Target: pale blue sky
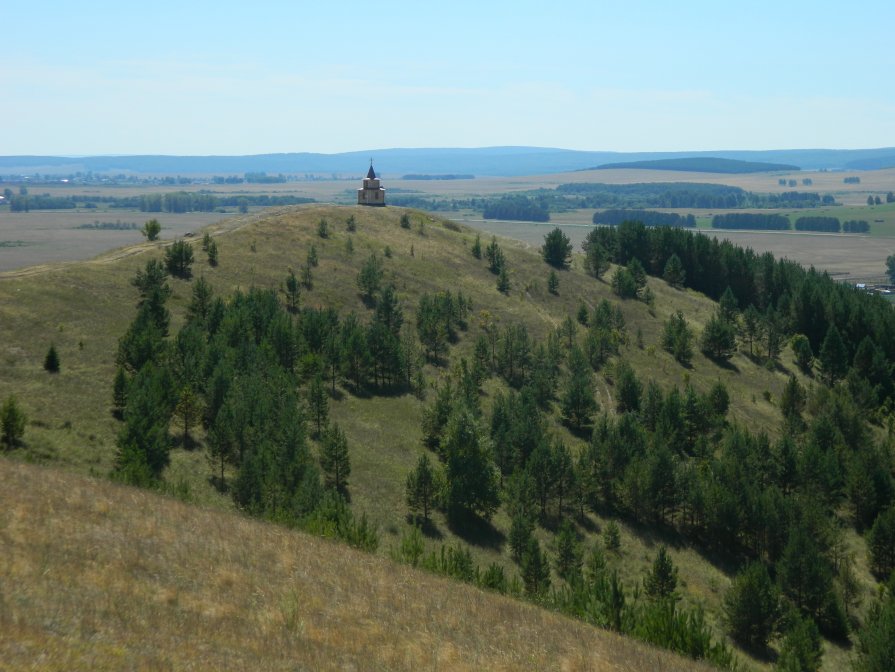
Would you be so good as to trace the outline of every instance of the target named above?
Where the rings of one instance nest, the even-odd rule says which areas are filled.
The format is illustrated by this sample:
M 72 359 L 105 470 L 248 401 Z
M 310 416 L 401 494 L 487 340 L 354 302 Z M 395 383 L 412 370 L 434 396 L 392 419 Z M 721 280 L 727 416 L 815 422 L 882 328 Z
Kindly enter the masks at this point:
M 622 151 L 878 147 L 895 145 L 895 2 L 784 1 L 739 3 L 694 1 L 556 2 L 403 2 L 154 2 L 138 7 L 126 2 L 36 2 L 7 3 L 0 15 L 0 154 L 242 154 L 297 151 L 332 152 L 393 147 L 460 147 L 519 145 Z

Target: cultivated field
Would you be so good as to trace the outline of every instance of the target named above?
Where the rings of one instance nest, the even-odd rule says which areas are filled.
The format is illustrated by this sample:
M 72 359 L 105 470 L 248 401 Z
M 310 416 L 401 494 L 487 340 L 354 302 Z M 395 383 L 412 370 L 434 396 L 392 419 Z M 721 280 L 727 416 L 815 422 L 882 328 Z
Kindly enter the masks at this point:
M 96 222 L 110 222 L 135 223 L 139 229 L 150 218 L 157 218 L 162 225 L 161 239 L 172 239 L 219 221 L 229 215 L 218 213 L 189 213 L 185 214 L 149 213 L 117 210 L 111 211 L 81 210 L 75 211 L 57 210 L 20 213 L 0 212 L 0 273 L 34 265 L 90 259 L 109 250 L 138 243 L 144 239 L 139 230 L 118 230 L 77 228 L 84 225 L 92 225 Z

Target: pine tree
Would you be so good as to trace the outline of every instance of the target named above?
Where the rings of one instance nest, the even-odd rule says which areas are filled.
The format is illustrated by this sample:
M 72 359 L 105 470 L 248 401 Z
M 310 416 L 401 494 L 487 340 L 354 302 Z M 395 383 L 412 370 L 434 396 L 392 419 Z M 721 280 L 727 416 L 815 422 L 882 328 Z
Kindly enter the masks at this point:
M 547 287 L 550 294 L 558 295 L 559 279 L 555 271 L 551 269 L 548 279 Z
M 831 324 L 827 332 L 820 350 L 819 360 L 821 370 L 829 385 L 833 385 L 839 380 L 844 377 L 848 369 L 849 363 L 848 353 L 844 342 L 835 324 Z
M 610 266 L 610 254 L 601 243 L 592 237 L 596 230 L 595 228 L 587 237 L 583 245 L 585 252 L 585 269 L 589 274 L 595 278 L 600 279 L 608 270 Z
M 505 262 L 500 264 L 498 272 L 497 288 L 499 292 L 506 294 L 510 291 L 510 282 Z
M 573 583 L 581 578 L 581 568 L 582 562 L 581 553 L 574 528 L 570 521 L 566 520 L 562 525 L 556 537 L 556 556 L 554 562 L 557 575 L 569 584 Z
M 732 322 L 725 320 L 720 310 L 719 312 L 711 317 L 705 327 L 700 340 L 700 347 L 705 355 L 718 361 L 728 361 L 736 351 L 735 329 Z
M 382 260 L 373 252 L 363 265 L 357 276 L 357 284 L 365 301 L 372 302 L 375 295 L 379 292 L 384 272 Z
M 190 320 L 195 320 L 203 322 L 208 318 L 212 305 L 213 292 L 209 283 L 202 275 L 197 281 L 193 283 L 190 303 L 187 309 L 187 313 Z
M 743 645 L 754 650 L 761 651 L 765 649 L 771 636 L 774 632 L 780 615 L 779 595 L 763 564 L 755 562 L 749 565 L 735 577 L 730 588 L 724 597 L 724 616 L 730 636 Z
M 733 324 L 736 322 L 739 311 L 739 303 L 731 288 L 728 286 L 719 300 L 718 314 L 721 319 L 728 323 Z
M 113 407 L 116 417 L 122 418 L 127 403 L 128 381 L 126 374 L 123 367 L 119 366 L 116 371 L 116 375 L 113 384 Z
M 348 483 L 347 479 L 351 472 L 350 461 L 347 440 L 344 433 L 336 423 L 326 428 L 323 434 L 320 452 L 320 465 L 324 475 L 326 487 L 330 488 L 343 494 L 347 489 Z
M 481 236 L 477 233 L 471 250 L 473 255 L 476 259 L 481 259 L 482 253 Z
M 686 278 L 686 273 L 682 263 L 677 254 L 672 254 L 669 258 L 665 265 L 663 273 L 663 277 L 669 285 L 676 288 L 680 288 L 684 286 Z
M 174 414 L 181 418 L 183 430 L 182 439 L 182 444 L 184 448 L 189 448 L 191 440 L 189 434 L 190 429 L 201 415 L 203 406 L 200 395 L 195 391 L 191 385 L 186 385 L 181 390 L 174 410 Z
M 124 415 L 124 424 L 118 436 L 114 474 L 124 481 L 136 485 L 147 485 L 158 479 L 169 461 L 170 446 L 168 427 L 174 404 L 171 393 L 173 385 L 168 372 L 148 361 L 136 374 L 129 387 L 128 402 Z
M 237 430 L 233 407 L 230 403 L 225 403 L 217 412 L 208 430 L 207 437 L 207 443 L 209 451 L 209 460 L 213 466 L 219 467 L 219 480 L 218 487 L 222 489 L 226 488 L 225 475 L 225 468 L 226 464 L 234 462 L 238 456 L 236 444 L 236 434 Z
M 562 231 L 558 226 L 545 236 L 544 243 L 541 249 L 543 259 L 552 266 L 561 269 L 568 267 L 572 251 L 572 245 L 568 237 Z
M 789 617 L 790 623 L 783 641 L 775 669 L 779 672 L 816 672 L 820 669 L 822 654 L 822 641 L 816 625 L 811 619 L 802 617 L 797 613 L 792 613 Z M 878 671 L 892 669 L 888 665 Z
M 804 409 L 807 398 L 805 390 L 798 381 L 795 376 L 790 376 L 781 394 L 780 403 L 780 409 L 785 421 L 795 428 L 801 428 L 802 418 L 801 414 Z
M 678 581 L 677 570 L 667 553 L 667 549 L 663 544 L 659 548 L 653 563 L 644 580 L 644 588 L 647 595 L 654 600 L 678 599 L 676 592 Z
M 184 240 L 177 240 L 168 247 L 165 252 L 165 265 L 167 270 L 170 275 L 184 279 L 189 279 L 191 275 L 191 268 L 194 258 L 192 246 Z
M 209 244 L 207 250 L 207 260 L 209 265 L 213 267 L 217 266 L 219 262 L 219 249 L 216 241 L 212 240 Z
M 874 522 L 867 537 L 867 543 L 871 567 L 878 576 L 886 577 L 895 572 L 895 505 L 882 512 Z
M 692 358 L 692 334 L 681 311 L 678 311 L 669 317 L 664 326 L 662 341 L 663 348 L 673 355 L 677 361 L 684 365 L 689 365 Z
M 580 349 L 575 345 L 569 353 L 569 374 L 565 391 L 562 398 L 562 410 L 563 418 L 576 430 L 582 429 L 589 421 L 598 406 L 593 391 L 592 376 L 589 365 Z
M 535 525 L 531 517 L 521 510 L 517 510 L 511 517 L 511 523 L 508 539 L 513 559 L 518 563 L 522 563 L 521 562 L 533 533 Z
M 806 336 L 802 334 L 797 334 L 792 337 L 791 342 L 792 349 L 796 359 L 797 364 L 803 372 L 810 373 L 812 369 L 814 358 L 814 354 L 811 347 L 810 342 Z
M 317 372 L 311 380 L 308 388 L 307 395 L 308 407 L 316 424 L 316 432 L 319 437 L 322 427 L 327 423 L 328 417 L 328 398 L 321 372 Z
M 761 313 L 756 308 L 753 304 L 750 304 L 742 314 L 741 333 L 742 339 L 749 343 L 749 353 L 750 357 L 754 355 L 754 351 L 753 347 L 754 343 L 762 340 L 763 332 L 763 326 Z
M 289 300 L 289 308 L 290 312 L 296 312 L 298 308 L 298 302 L 301 290 L 299 281 L 292 268 L 289 268 L 288 274 L 285 283 L 286 293 Z
M 45 356 L 43 367 L 47 372 L 54 373 L 59 373 L 60 369 L 60 360 L 55 346 L 51 344 Z
M 521 562 L 522 575 L 526 594 L 531 597 L 537 599 L 545 597 L 551 585 L 549 564 L 545 555 L 541 550 L 540 545 L 533 536 L 529 541 Z
M 456 405 L 448 419 L 440 447 L 445 463 L 444 503 L 449 515 L 455 519 L 459 516 L 474 514 L 489 519 L 500 504 L 497 475 L 491 460 L 490 441 L 472 411 L 462 405 Z
M 19 407 L 17 399 L 11 394 L 0 407 L 0 439 L 7 449 L 12 449 L 16 447 L 23 437 L 27 419 L 25 414 Z
M 405 488 L 405 498 L 408 506 L 412 512 L 422 512 L 425 521 L 429 520 L 429 513 L 435 502 L 437 495 L 437 479 L 428 456 L 424 453 L 420 457 L 414 470 L 408 473 Z
M 589 311 L 587 306 L 584 302 L 580 302 L 577 314 L 577 321 L 582 325 L 586 327 L 588 325 L 589 317 Z
M 633 369 L 627 361 L 619 360 L 616 369 L 617 409 L 618 413 L 625 413 L 630 412 L 639 413 L 643 388 Z

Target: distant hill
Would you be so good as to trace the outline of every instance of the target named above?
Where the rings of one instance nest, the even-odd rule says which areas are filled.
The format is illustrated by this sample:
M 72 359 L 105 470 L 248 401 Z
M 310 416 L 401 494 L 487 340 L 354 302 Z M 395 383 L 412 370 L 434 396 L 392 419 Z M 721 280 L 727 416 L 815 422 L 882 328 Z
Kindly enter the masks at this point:
M 67 174 L 90 171 L 103 174 L 230 175 L 251 172 L 294 175 L 314 174 L 326 176 L 361 177 L 366 171 L 372 156 L 376 168 L 384 177 L 393 179 L 408 174 L 443 174 L 487 176 L 511 176 L 545 174 L 574 171 L 607 164 L 657 160 L 706 158 L 795 165 L 807 169 L 862 169 L 895 165 L 895 148 L 848 150 L 815 149 L 750 151 L 740 150 L 722 150 L 707 152 L 634 152 L 581 151 L 551 148 L 525 147 L 486 147 L 482 148 L 439 148 L 377 149 L 331 154 L 309 153 L 280 153 L 243 156 L 187 156 L 141 155 L 65 157 L 55 156 L 0 156 L 0 175 Z
M 762 162 L 753 162 L 715 157 L 690 157 L 677 159 L 661 159 L 649 161 L 637 161 L 605 164 L 596 167 L 596 169 L 641 169 L 734 174 L 785 171 L 799 171 L 799 167 L 794 165 Z
M 895 167 L 895 151 L 888 154 L 857 159 L 847 163 L 845 168 L 859 170 L 877 170 Z

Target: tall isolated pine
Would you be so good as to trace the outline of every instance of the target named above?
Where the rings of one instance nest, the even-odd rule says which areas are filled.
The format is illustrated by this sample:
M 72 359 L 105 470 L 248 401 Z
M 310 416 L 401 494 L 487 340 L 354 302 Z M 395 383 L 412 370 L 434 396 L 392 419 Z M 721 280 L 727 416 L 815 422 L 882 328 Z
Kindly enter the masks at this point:
M 58 354 L 54 344 L 51 344 L 45 356 L 43 367 L 48 373 L 59 373 L 60 369 L 60 362 Z
M 544 244 L 541 249 L 543 260 L 552 266 L 559 269 L 564 269 L 568 267 L 570 261 L 572 250 L 572 245 L 569 239 L 558 226 L 549 233 L 545 235 Z

